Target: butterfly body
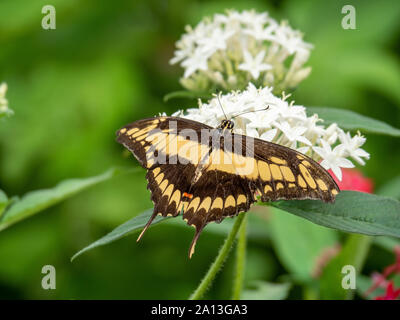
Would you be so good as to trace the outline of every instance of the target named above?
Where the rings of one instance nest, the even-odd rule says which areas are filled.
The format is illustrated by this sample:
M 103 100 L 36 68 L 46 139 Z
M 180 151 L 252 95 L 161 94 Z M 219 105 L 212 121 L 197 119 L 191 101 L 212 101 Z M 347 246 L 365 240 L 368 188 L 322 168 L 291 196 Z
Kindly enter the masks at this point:
M 193 254 L 196 242 L 203 228 L 210 222 L 221 222 L 225 217 L 232 216 L 249 210 L 250 206 L 259 199 L 263 201 L 274 201 L 282 199 L 318 199 L 328 202 L 333 202 L 339 189 L 329 173 L 309 157 L 289 148 L 262 140 L 233 133 L 233 121 L 224 119 L 216 129 L 196 121 L 176 117 L 155 117 L 134 122 L 117 131 L 117 141 L 130 150 L 147 171 L 148 188 L 151 192 L 151 198 L 154 204 L 154 213 L 137 240 L 139 240 L 157 214 L 164 216 L 176 216 L 182 213 L 184 221 L 197 229 L 189 251 L 189 257 Z

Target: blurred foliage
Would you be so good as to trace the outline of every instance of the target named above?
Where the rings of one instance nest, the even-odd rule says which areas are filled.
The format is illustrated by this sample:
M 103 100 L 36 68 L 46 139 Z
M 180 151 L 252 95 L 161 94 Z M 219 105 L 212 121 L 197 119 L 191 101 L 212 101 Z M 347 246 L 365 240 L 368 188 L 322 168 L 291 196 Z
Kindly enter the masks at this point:
M 168 64 L 174 49 L 174 43 L 180 36 L 186 24 L 195 24 L 204 16 L 229 8 L 267 10 L 276 19 L 287 19 L 292 26 L 305 32 L 305 40 L 315 45 L 309 64 L 313 69 L 312 73 L 299 87 L 293 96 L 300 105 L 345 108 L 400 128 L 400 19 L 400 7 L 397 0 L 356 2 L 357 30 L 341 29 L 341 9 L 346 1 L 291 0 L 279 1 L 122 0 L 114 2 L 63 0 L 51 1 L 57 11 L 57 30 L 41 29 L 41 8 L 49 2 L 42 0 L 1 0 L 0 7 L 0 82 L 5 81 L 9 87 L 7 98 L 15 116 L 0 122 L 0 188 L 10 198 L 33 190 L 51 187 L 68 178 L 94 176 L 113 166 L 138 166 L 114 140 L 114 132 L 123 125 L 137 119 L 192 106 L 194 100 L 186 99 L 163 101 L 163 97 L 170 92 L 181 90 L 178 80 L 181 70 Z M 129 299 L 186 299 L 196 286 L 216 254 L 226 233 L 225 222 L 205 231 L 191 260 L 187 260 L 187 249 L 194 230 L 174 223 L 165 223 L 155 226 L 138 245 L 131 236 L 92 251 L 71 263 L 70 258 L 74 253 L 136 215 L 152 206 L 146 186 L 144 169 L 131 174 L 117 177 L 80 194 L 0 233 L 0 298 Z M 265 237 L 249 237 L 246 276 L 247 294 L 264 293 L 274 283 L 281 282 L 279 297 L 286 297 L 289 282 L 293 284 L 288 298 L 319 298 L 318 279 L 307 276 L 319 251 L 337 241 L 349 249 L 335 260 L 344 259 L 356 241 L 348 235 L 312 224 L 308 221 L 274 211 L 266 216 Z M 365 148 L 372 156 L 362 171 L 373 179 L 380 193 L 399 197 L 395 187 L 399 178 L 400 146 L 399 138 L 368 134 Z M 363 284 L 373 270 L 381 270 L 394 259 L 387 247 L 375 242 L 363 268 Z M 230 256 L 207 298 L 226 298 L 232 287 L 233 260 Z M 47 264 L 55 265 L 57 272 L 57 290 L 46 291 L 41 288 L 41 268 Z M 249 233 L 261 225 L 249 223 Z M 0 191 L 0 208 L 7 197 Z M 290 244 L 297 244 L 298 252 Z M 255 210 L 254 214 L 266 215 Z

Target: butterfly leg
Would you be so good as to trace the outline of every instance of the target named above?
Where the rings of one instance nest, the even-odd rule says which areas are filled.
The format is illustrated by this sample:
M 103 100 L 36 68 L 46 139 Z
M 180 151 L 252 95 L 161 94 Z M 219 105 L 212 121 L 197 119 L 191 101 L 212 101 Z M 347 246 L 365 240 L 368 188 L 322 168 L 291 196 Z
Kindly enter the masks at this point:
M 139 242 L 143 235 L 154 219 L 157 215 L 157 214 L 158 213 L 154 212 L 147 223 L 137 239 L 137 242 Z

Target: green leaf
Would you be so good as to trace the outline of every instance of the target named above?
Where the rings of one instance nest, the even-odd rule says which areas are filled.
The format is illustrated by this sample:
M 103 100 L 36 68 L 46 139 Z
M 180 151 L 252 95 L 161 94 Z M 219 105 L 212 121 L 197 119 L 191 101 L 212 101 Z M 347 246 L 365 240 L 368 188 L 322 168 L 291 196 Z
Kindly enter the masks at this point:
M 307 113 L 309 116 L 317 113 L 319 117 L 323 119 L 325 124 L 337 123 L 340 128 L 353 131 L 356 130 L 360 130 L 361 132 L 370 133 L 381 134 L 393 136 L 400 137 L 400 129 L 395 128 L 388 124 L 379 120 L 373 119 L 363 115 L 354 112 L 349 110 L 324 107 L 307 107 Z
M 342 273 L 343 267 L 349 265 L 354 267 L 356 274 L 355 276 L 360 274 L 370 246 L 372 238 L 370 237 L 359 235 L 349 235 L 340 253 L 336 257 L 332 259 L 324 269 L 320 281 L 320 293 L 321 299 L 351 299 L 353 296 L 356 289 L 347 289 L 343 288 L 342 283 L 344 277 L 350 273 L 346 272 Z M 357 277 L 355 284 L 357 288 Z
M 130 234 L 136 230 L 143 228 L 146 224 L 150 218 L 153 212 L 153 209 L 150 209 L 131 219 L 119 226 L 114 229 L 109 233 L 104 236 L 78 252 L 71 258 L 71 262 L 72 261 L 85 252 L 86 252 L 97 247 L 105 245 L 122 238 Z M 153 220 L 151 226 L 157 223 L 164 220 L 169 219 L 158 216 Z
M 285 299 L 288 295 L 292 284 L 286 283 L 271 283 L 263 281 L 255 281 L 251 283 L 248 289 L 244 290 L 241 297 L 244 300 L 281 300 Z
M 66 180 L 58 184 L 58 185 L 51 189 L 38 190 L 30 192 L 25 195 L 20 199 L 14 201 L 10 207 L 6 211 L 1 218 L 0 223 L 0 230 L 2 230 L 17 222 L 41 211 L 83 190 L 96 184 L 109 179 L 122 172 L 120 171 L 122 170 L 113 168 L 108 170 L 100 175 L 88 178 Z M 131 172 L 131 168 L 124 172 Z
M 203 92 L 197 92 L 182 90 L 180 91 L 175 91 L 165 95 L 163 99 L 164 101 L 165 102 L 170 101 L 169 100 L 178 98 L 195 99 L 201 98 L 202 99 L 210 99 L 211 97 L 211 95 L 207 93 Z
M 335 246 L 338 241 L 335 230 L 327 229 L 278 209 L 273 208 L 271 216 L 269 220 L 272 241 L 274 245 L 276 253 L 282 263 L 297 279 L 308 280 L 311 276 L 315 269 L 318 256 L 322 253 L 324 249 Z
M 337 195 L 335 203 L 325 203 L 319 200 L 297 200 L 273 202 L 266 204 L 307 219 L 317 224 L 347 232 L 364 234 L 369 235 L 386 235 L 400 237 L 400 202 L 394 199 L 376 195 L 354 191 L 342 191 Z
M 73 260 L 83 253 L 93 249 L 110 243 L 129 235 L 138 229 L 142 229 L 150 218 L 153 212 L 153 208 L 146 211 L 131 219 L 117 227 L 107 234 L 81 250 L 74 255 L 71 260 Z M 266 232 L 265 232 L 267 225 L 266 221 L 259 217 L 251 214 L 249 218 L 250 226 L 248 235 L 249 239 L 252 239 L 265 241 L 267 238 Z M 225 236 L 229 234 L 236 220 L 226 219 L 219 224 L 209 224 L 204 231 Z M 169 224 L 186 228 L 187 224 L 181 219 L 164 219 L 161 217 L 157 216 L 153 221 L 151 225 L 152 226 L 162 221 L 165 221 Z
M 261 217 L 255 213 L 250 210 L 248 216 L 248 225 L 247 236 L 248 240 L 253 240 L 261 242 L 265 242 L 269 239 L 268 234 L 269 223 L 266 219 Z M 235 222 L 235 219 L 225 219 L 220 223 L 211 223 L 202 231 L 205 233 L 211 233 L 219 235 L 226 237 L 230 232 Z M 171 225 L 178 226 L 183 228 L 187 228 L 187 223 L 180 219 L 169 219 L 166 223 Z
M 283 201 L 270 203 L 272 206 L 310 220 L 318 224 L 345 231 L 372 234 L 390 234 L 400 236 L 400 231 L 393 222 L 400 214 L 395 208 L 400 208 L 400 202 L 395 200 L 353 191 L 342 191 L 337 197 L 335 204 L 326 204 L 320 201 L 314 200 Z M 129 220 L 98 240 L 81 250 L 71 258 L 74 259 L 83 253 L 100 246 L 110 243 L 128 235 L 138 229 L 143 228 L 150 217 L 152 213 L 152 209 L 149 210 Z M 305 254 L 307 257 L 314 256 L 319 252 L 321 248 L 334 244 L 336 238 L 334 234 L 326 230 L 317 230 L 318 228 L 304 222 L 295 222 L 303 226 L 297 230 L 308 230 L 303 235 L 309 233 L 310 238 L 306 240 L 302 239 L 313 248 L 309 253 Z M 380 208 L 386 212 L 382 214 L 377 211 L 377 215 L 381 216 L 383 222 L 378 221 L 376 225 L 366 221 L 368 214 L 362 210 L 370 207 L 374 213 L 374 205 L 368 203 L 376 201 L 376 207 Z M 354 201 L 366 202 L 365 206 L 360 206 L 359 211 L 349 208 L 347 216 L 343 214 L 342 206 L 346 207 L 348 203 L 352 203 Z M 311 270 L 312 263 L 309 260 L 304 266 L 294 267 L 295 262 L 288 262 L 287 265 L 302 271 L 299 274 L 304 275 Z M 285 221 L 288 222 L 290 218 L 282 218 L 280 217 L 276 219 L 286 219 L 279 222 L 280 228 L 272 222 L 276 230 L 283 234 L 287 234 L 287 229 L 284 228 Z M 254 231 L 254 238 L 262 238 L 257 227 Z M 151 225 L 166 220 L 157 216 Z M 182 225 L 181 221 L 173 219 L 168 223 Z M 231 224 L 226 222 L 227 226 L 218 231 L 218 233 L 225 232 Z M 296 229 L 295 223 L 292 229 Z M 216 232 L 216 230 L 210 230 L 210 232 Z M 390 206 L 396 206 L 391 209 Z M 253 234 L 250 230 L 249 234 Z M 259 220 L 258 217 L 254 220 Z M 335 212 L 336 209 L 340 211 Z M 209 227 L 213 228 L 211 224 Z

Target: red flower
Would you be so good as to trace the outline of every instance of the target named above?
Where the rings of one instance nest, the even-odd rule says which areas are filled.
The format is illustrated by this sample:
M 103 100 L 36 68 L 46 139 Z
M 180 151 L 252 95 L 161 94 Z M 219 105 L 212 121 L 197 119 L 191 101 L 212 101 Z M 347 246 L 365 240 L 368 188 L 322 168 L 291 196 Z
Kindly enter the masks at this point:
M 355 169 L 341 168 L 342 172 L 342 181 L 338 181 L 338 180 L 331 170 L 328 170 L 329 172 L 336 182 L 341 190 L 351 190 L 364 192 L 369 193 L 373 193 L 374 186 L 372 179 L 365 177 L 359 170 Z
M 390 281 L 387 286 L 386 289 L 386 291 L 384 295 L 375 297 L 375 300 L 394 300 L 400 296 L 400 288 L 395 290 L 394 287 L 393 281 Z
M 395 263 L 390 265 L 385 268 L 382 274 L 378 273 L 372 273 L 372 286 L 366 291 L 365 295 L 366 297 L 374 291 L 379 287 L 382 287 L 386 289 L 385 295 L 375 297 L 374 300 L 393 300 L 400 296 L 400 288 L 396 289 L 395 290 L 393 281 L 389 281 L 388 278 L 391 275 L 400 273 L 400 246 L 395 246 L 394 251 L 396 258 Z

